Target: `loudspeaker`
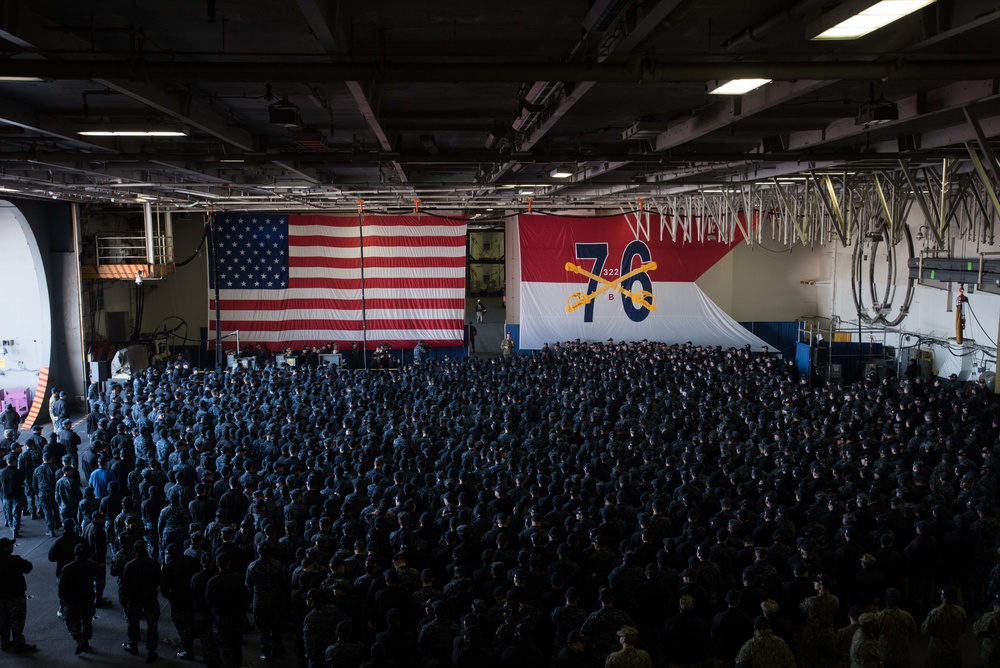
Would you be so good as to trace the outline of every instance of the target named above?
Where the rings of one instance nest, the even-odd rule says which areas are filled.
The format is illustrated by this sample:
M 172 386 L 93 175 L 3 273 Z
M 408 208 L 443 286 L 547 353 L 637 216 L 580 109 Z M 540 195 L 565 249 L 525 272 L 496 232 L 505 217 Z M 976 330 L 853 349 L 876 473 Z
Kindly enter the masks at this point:
M 109 311 L 105 313 L 106 323 L 106 334 L 108 341 L 117 343 L 126 342 L 129 338 L 127 330 L 127 324 L 128 312 Z
M 90 381 L 100 383 L 106 382 L 110 377 L 110 361 L 92 361 L 90 364 Z

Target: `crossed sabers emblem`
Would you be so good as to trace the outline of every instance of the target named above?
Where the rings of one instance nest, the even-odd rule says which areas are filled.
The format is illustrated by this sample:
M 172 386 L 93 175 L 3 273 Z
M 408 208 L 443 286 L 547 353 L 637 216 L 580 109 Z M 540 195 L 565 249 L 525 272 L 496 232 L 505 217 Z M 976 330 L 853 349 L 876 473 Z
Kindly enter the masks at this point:
M 614 290 L 626 297 L 632 299 L 636 305 L 644 307 L 650 311 L 656 311 L 655 298 L 651 292 L 644 290 L 632 292 L 621 285 L 627 280 L 639 274 L 654 270 L 658 267 L 654 260 L 643 264 L 613 281 L 608 281 L 570 262 L 565 263 L 566 270 L 586 277 L 599 283 L 600 287 L 588 294 L 577 292 L 571 294 L 567 301 L 566 311 L 571 312 L 590 303 L 600 295 L 610 290 Z

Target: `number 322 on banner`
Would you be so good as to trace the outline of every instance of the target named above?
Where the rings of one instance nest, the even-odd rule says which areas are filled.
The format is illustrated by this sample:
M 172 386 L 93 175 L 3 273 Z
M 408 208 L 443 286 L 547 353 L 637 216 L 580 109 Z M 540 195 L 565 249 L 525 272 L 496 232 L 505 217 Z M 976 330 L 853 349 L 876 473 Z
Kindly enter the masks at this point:
M 566 312 L 571 312 L 584 307 L 584 322 L 593 322 L 594 300 L 603 293 L 611 291 L 608 299 L 614 299 L 614 292 L 622 293 L 621 303 L 626 316 L 634 322 L 642 322 L 656 307 L 655 298 L 652 292 L 652 282 L 647 272 L 657 269 L 656 262 L 652 261 L 648 246 L 643 241 L 635 240 L 629 243 L 622 255 L 620 267 L 605 267 L 608 257 L 608 243 L 575 243 L 576 259 L 581 260 L 594 260 L 590 271 L 574 263 L 566 262 L 565 270 L 587 277 L 589 281 L 586 293 L 574 292 L 567 300 Z M 631 268 L 636 257 L 641 263 L 636 269 Z

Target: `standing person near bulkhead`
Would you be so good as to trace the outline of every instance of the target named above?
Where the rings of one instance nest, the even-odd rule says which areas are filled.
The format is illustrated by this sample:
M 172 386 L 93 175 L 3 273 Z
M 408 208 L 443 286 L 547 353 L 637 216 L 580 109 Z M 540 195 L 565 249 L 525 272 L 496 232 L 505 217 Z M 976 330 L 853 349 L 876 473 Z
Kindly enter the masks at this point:
M 25 493 L 25 477 L 22 471 L 17 468 L 17 462 L 18 454 L 10 453 L 5 457 L 6 467 L 0 470 L 0 498 L 2 502 L 5 519 L 11 533 L 11 537 L 15 540 L 20 537 L 20 531 L 22 516 L 27 504 Z
M 24 630 L 27 609 L 26 584 L 25 575 L 31 572 L 33 566 L 31 562 L 18 555 L 13 554 L 15 542 L 12 538 L 0 538 L 0 649 L 7 652 L 21 653 L 34 651 L 36 646 L 25 641 Z
M 87 544 L 78 544 L 74 549 L 74 560 L 65 566 L 59 579 L 58 592 L 64 607 L 64 621 L 76 645 L 75 654 L 92 651 L 89 642 L 93 635 L 92 621 L 95 613 L 96 587 L 95 582 L 97 577 L 98 565 L 90 559 L 91 551 Z
M 140 626 L 141 619 L 145 619 L 147 623 L 146 636 L 146 663 L 153 663 L 158 658 L 157 651 L 159 639 L 158 632 L 158 623 L 160 611 L 157 592 L 161 577 L 159 564 L 150 557 L 145 540 L 136 540 L 133 544 L 136 557 L 125 565 L 120 582 L 124 591 L 127 626 L 127 641 L 123 645 L 124 650 L 132 654 L 139 654 Z

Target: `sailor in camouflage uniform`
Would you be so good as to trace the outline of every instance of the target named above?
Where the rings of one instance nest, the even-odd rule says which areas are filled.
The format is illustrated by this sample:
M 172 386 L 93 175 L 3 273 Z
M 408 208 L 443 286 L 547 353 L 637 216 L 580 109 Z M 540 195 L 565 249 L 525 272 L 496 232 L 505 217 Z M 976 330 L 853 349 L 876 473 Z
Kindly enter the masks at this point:
M 339 668 L 359 668 L 365 659 L 365 653 L 360 644 L 351 640 L 354 626 L 351 621 L 343 621 L 337 626 L 336 641 L 327 647 L 325 655 L 326 666 L 335 666 Z M 315 665 L 321 666 L 325 664 L 310 664 L 310 668 Z
M 1000 606 L 995 600 L 992 610 L 984 614 L 973 626 L 973 633 L 982 641 L 980 657 L 983 666 L 989 668 L 1000 666 Z
M 602 661 L 611 653 L 618 642 L 617 631 L 625 626 L 635 627 L 636 625 L 625 611 L 615 608 L 613 594 L 610 589 L 606 588 L 600 591 L 599 597 L 602 607 L 589 615 L 580 630 L 592 640 L 595 655 Z
M 758 616 L 754 623 L 755 628 L 754 637 L 747 641 L 741 648 L 736 658 L 736 668 L 795 668 L 796 664 L 791 650 L 785 641 L 772 633 L 768 620 L 762 616 Z
M 286 612 L 290 588 L 289 577 L 283 565 L 271 556 L 272 548 L 269 543 L 261 543 L 259 547 L 259 558 L 248 566 L 246 577 L 246 586 L 253 594 L 252 607 L 255 623 L 260 634 L 260 650 L 261 658 L 268 662 L 282 652 L 280 628 Z
M 450 666 L 454 640 L 460 633 L 460 626 L 448 617 L 447 604 L 443 601 L 436 601 L 432 603 L 433 619 L 422 628 L 418 637 L 418 647 L 423 663 L 423 668 L 446 668 Z
M 652 662 L 648 652 L 634 648 L 639 630 L 630 626 L 623 626 L 617 633 L 622 649 L 608 655 L 605 664 L 605 668 L 652 668 Z
M 948 584 L 940 589 L 941 605 L 930 611 L 921 628 L 922 634 L 931 636 L 927 649 L 926 668 L 957 668 L 961 666 L 961 652 L 959 640 L 968 625 L 965 610 L 956 604 L 957 590 Z
M 883 668 L 882 655 L 877 642 L 878 628 L 877 618 L 874 613 L 868 612 L 860 615 L 857 621 L 860 628 L 855 632 L 850 649 L 850 668 Z
M 805 618 L 801 644 L 801 658 L 804 665 L 820 668 L 831 666 L 837 661 L 833 646 L 834 636 L 834 621 L 839 609 L 839 598 L 828 592 L 832 582 L 829 576 L 821 574 L 816 577 L 814 584 L 817 595 L 806 598 L 799 606 Z
M 326 649 L 337 636 L 337 628 L 341 622 L 348 621 L 348 617 L 338 608 L 328 602 L 326 594 L 318 589 L 311 589 L 306 595 L 305 600 L 309 610 L 303 622 L 303 636 L 308 668 L 326 668 Z
M 879 629 L 878 643 L 882 653 L 885 668 L 909 668 L 911 664 L 909 644 L 910 639 L 917 635 L 917 628 L 914 618 L 909 612 L 898 607 L 902 597 L 901 592 L 894 588 L 889 588 L 886 593 L 886 608 L 876 613 Z
M 195 636 L 192 581 L 201 568 L 198 559 L 182 554 L 180 546 L 171 543 L 167 548 L 167 559 L 161 571 L 161 593 L 170 603 L 172 622 L 178 634 L 181 647 L 177 657 L 183 660 L 193 660 L 193 644 Z
M 201 643 L 205 663 L 208 668 L 221 668 L 221 659 L 219 650 L 214 638 L 212 610 L 207 600 L 207 585 L 209 580 L 218 574 L 212 555 L 206 553 L 201 556 L 200 563 L 201 570 L 191 579 L 192 607 L 194 626 L 197 636 Z
M 169 505 L 161 510 L 158 517 L 157 529 L 159 537 L 158 544 L 161 562 L 166 559 L 166 550 L 169 545 L 175 544 L 183 550 L 184 541 L 189 537 L 190 533 L 191 516 L 187 509 L 182 503 L 182 496 L 179 490 L 171 492 Z
M 32 482 L 37 492 L 38 506 L 45 519 L 47 536 L 54 537 L 58 528 L 60 519 L 58 506 L 55 495 L 57 479 L 53 463 L 53 455 L 46 451 L 43 455 L 43 463 L 36 467 L 32 475 Z

